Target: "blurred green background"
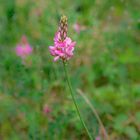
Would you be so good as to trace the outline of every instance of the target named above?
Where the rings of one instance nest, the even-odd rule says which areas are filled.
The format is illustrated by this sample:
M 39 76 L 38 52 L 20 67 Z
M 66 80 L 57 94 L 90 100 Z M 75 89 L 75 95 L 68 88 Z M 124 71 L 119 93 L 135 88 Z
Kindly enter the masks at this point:
M 86 103 L 77 92 L 78 88 L 88 97 L 98 113 L 109 135 L 111 140 L 140 140 L 140 14 L 139 10 L 140 6 L 140 0 L 69 0 L 71 1 L 59 0 L 0 0 L 0 140 L 77 140 L 89 140 L 78 118 L 66 83 L 62 64 L 60 61 L 55 63 L 49 53 L 48 46 L 53 45 L 53 41 L 54 35 L 58 28 L 60 16 L 64 14 L 68 17 L 69 29 L 68 35 L 77 42 L 74 56 L 69 63 L 69 73 L 78 104 L 81 110 L 82 116 L 85 120 L 88 127 L 94 138 L 101 135 L 99 125 L 94 115 Z M 23 65 L 21 59 L 15 54 L 15 47 L 20 41 L 22 35 L 26 35 L 30 44 L 33 48 L 33 52 L 31 56 L 31 65 Z M 78 23 L 81 30 L 78 34 L 73 27 Z M 48 108 L 48 112 L 44 112 L 44 108 Z

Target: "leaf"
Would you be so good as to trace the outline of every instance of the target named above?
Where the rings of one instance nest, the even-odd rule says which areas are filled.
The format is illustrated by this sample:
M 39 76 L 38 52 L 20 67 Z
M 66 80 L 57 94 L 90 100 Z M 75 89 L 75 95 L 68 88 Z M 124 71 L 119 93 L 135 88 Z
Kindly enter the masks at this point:
M 140 124 L 140 112 L 136 112 L 135 116 L 136 122 Z
M 126 135 L 128 135 L 131 139 L 136 140 L 138 137 L 138 133 L 136 131 L 135 127 L 131 126 L 127 126 L 129 127 L 126 127 L 124 131 L 125 131 Z
M 125 127 L 124 124 L 128 119 L 128 116 L 124 114 L 119 114 L 114 120 L 114 128 L 121 133 L 123 132 Z

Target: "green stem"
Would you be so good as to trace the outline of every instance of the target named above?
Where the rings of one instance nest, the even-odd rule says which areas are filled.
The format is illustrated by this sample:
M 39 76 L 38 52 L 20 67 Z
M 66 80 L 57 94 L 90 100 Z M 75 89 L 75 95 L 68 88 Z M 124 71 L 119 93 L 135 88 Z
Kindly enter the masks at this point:
M 88 135 L 90 139 L 91 140 L 92 140 L 92 137 L 89 132 L 81 116 L 77 103 L 73 93 L 70 81 L 67 70 L 66 64 L 67 63 L 63 61 L 64 69 L 66 77 L 66 78 L 70 91 L 74 104 L 76 108 L 77 113 L 79 116 L 80 120 Z

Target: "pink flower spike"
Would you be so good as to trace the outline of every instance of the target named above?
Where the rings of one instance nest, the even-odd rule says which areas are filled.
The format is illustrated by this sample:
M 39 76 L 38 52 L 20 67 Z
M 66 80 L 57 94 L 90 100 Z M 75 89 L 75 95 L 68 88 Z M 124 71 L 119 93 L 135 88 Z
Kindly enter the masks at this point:
M 57 32 L 56 33 L 54 39 L 54 46 L 49 46 L 49 50 L 51 55 L 54 56 L 54 61 L 56 61 L 60 59 L 64 61 L 66 61 L 70 59 L 71 58 L 72 58 L 74 50 L 74 48 L 76 44 L 76 42 L 72 42 L 72 41 L 70 37 L 67 37 L 67 18 L 64 16 L 63 16 L 60 21 L 59 31 Z

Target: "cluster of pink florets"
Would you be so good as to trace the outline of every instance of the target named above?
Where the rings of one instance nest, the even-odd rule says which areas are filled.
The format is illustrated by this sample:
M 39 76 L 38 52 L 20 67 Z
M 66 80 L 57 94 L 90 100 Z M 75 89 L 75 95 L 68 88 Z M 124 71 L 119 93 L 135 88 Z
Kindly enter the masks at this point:
M 54 46 L 49 46 L 49 49 L 52 56 L 54 56 L 54 61 L 58 61 L 56 60 L 60 59 L 64 61 L 66 61 L 70 59 L 73 55 L 74 48 L 76 44 L 76 42 L 74 42 L 70 39 L 72 38 L 67 37 L 68 25 L 67 21 L 67 17 L 66 16 L 62 16 L 60 20 L 59 26 L 59 30 L 58 31 L 55 35 L 54 40 Z
M 54 61 L 58 61 L 56 60 L 61 59 L 65 61 L 70 59 L 73 55 L 74 48 L 76 44 L 76 42 L 72 42 L 71 38 L 67 37 L 62 41 L 60 35 L 60 34 L 61 33 L 57 32 L 54 38 L 54 46 L 49 46 L 49 49 L 52 56 L 56 56 L 54 57 Z

